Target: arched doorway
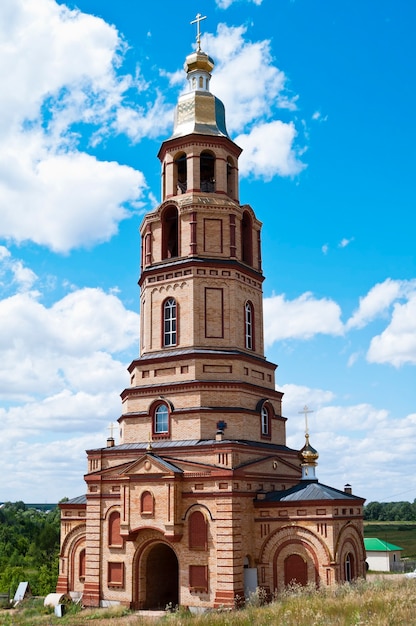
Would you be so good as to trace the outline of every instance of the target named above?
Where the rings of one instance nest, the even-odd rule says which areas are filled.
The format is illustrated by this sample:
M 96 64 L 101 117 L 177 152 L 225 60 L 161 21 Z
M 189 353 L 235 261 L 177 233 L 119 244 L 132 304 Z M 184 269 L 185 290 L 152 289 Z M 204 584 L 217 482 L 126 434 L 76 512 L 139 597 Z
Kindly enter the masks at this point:
M 306 586 L 308 581 L 307 564 L 302 557 L 296 554 L 292 554 L 285 559 L 284 564 L 285 585 L 296 584 Z
M 157 543 L 152 546 L 144 557 L 146 559 L 145 566 L 145 591 L 144 608 L 149 609 L 165 609 L 167 605 L 177 606 L 179 603 L 179 570 L 178 561 L 175 552 L 166 543 Z

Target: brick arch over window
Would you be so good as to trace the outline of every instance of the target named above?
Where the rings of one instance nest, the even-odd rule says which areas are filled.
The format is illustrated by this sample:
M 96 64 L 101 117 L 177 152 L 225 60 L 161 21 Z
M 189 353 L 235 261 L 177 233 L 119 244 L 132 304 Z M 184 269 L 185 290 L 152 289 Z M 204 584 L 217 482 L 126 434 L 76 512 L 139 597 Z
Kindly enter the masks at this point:
M 123 546 L 123 539 L 120 533 L 120 513 L 117 511 L 112 511 L 108 519 L 108 540 L 109 546 Z
M 153 494 L 149 491 L 145 491 L 141 494 L 140 501 L 140 506 L 141 514 L 149 516 L 154 516 L 154 499 Z
M 189 534 L 189 548 L 197 550 L 207 550 L 208 538 L 208 524 L 205 515 L 200 511 L 193 511 L 189 517 L 188 524 Z
M 164 209 L 161 217 L 162 229 L 162 259 L 166 259 L 178 257 L 179 253 L 179 224 L 178 211 L 176 207 L 171 205 Z

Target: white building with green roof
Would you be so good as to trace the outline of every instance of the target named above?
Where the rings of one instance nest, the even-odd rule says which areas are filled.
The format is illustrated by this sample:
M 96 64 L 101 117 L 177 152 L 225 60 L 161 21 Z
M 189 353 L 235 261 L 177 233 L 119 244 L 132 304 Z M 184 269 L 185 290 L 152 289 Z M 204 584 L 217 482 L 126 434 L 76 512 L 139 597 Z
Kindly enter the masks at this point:
M 366 554 L 366 560 L 370 570 L 379 571 L 393 571 L 397 569 L 397 565 L 401 560 L 401 551 L 404 549 L 400 547 L 377 538 L 364 538 L 364 542 Z

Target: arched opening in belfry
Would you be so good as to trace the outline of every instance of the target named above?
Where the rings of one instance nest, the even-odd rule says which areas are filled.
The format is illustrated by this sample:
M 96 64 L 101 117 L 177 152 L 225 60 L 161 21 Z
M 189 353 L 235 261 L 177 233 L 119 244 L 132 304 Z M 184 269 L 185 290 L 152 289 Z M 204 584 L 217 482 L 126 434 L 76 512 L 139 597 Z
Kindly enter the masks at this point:
M 180 153 L 174 160 L 175 171 L 176 185 L 176 193 L 179 195 L 187 192 L 187 158 L 185 153 Z
M 210 193 L 215 192 L 215 155 L 208 151 L 203 151 L 200 156 L 200 188 L 201 192 L 208 192 Z
M 226 169 L 227 179 L 227 195 L 232 198 L 236 197 L 235 196 L 236 185 L 235 184 L 235 170 L 233 160 L 228 156 L 226 165 L 227 171 Z
M 164 610 L 167 606 L 176 607 L 179 603 L 179 568 L 177 556 L 171 547 L 164 543 L 159 542 L 153 545 L 144 557 L 146 559 L 144 583 L 146 588 L 145 589 L 144 609 L 160 609 Z
M 284 564 L 284 578 L 285 586 L 296 584 L 299 585 L 306 586 L 308 582 L 308 578 L 307 565 L 306 561 L 298 554 L 291 554 L 285 559 Z
M 250 265 L 254 264 L 253 263 L 253 256 L 252 233 L 252 220 L 250 215 L 246 210 L 243 214 L 241 225 L 242 254 L 242 261 Z
M 177 257 L 179 253 L 178 236 L 178 209 L 174 206 L 170 206 L 164 210 L 162 217 L 162 259 L 167 259 Z

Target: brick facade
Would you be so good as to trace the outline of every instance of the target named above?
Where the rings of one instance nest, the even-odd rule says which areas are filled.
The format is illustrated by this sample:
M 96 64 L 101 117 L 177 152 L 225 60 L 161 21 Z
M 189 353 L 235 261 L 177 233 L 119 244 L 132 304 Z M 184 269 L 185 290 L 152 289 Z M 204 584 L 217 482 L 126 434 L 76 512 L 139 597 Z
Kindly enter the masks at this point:
M 298 451 L 287 447 L 281 395 L 275 388 L 275 366 L 264 357 L 260 224 L 250 206 L 238 204 L 238 148 L 227 135 L 223 119 L 212 119 L 212 111 L 222 111 L 215 97 L 206 88 L 179 99 L 173 137 L 162 144 L 159 155 L 162 165 L 162 204 L 144 218 L 141 228 L 142 247 L 140 356 L 129 366 L 130 386 L 122 392 L 122 411 L 118 446 L 111 437 L 106 448 L 88 451 L 87 495 L 62 504 L 61 551 L 57 591 L 82 593 L 85 606 L 119 603 L 136 608 L 164 608 L 168 603 L 207 608 L 233 605 L 259 586 L 271 594 L 288 582 L 291 576 L 303 583 L 330 584 L 365 574 L 362 532 L 362 499 L 332 489 L 329 501 L 318 494 L 293 501 L 291 490 L 300 485 L 302 469 Z M 192 83 L 194 73 L 208 86 L 212 61 L 200 51 L 187 57 L 188 77 Z

